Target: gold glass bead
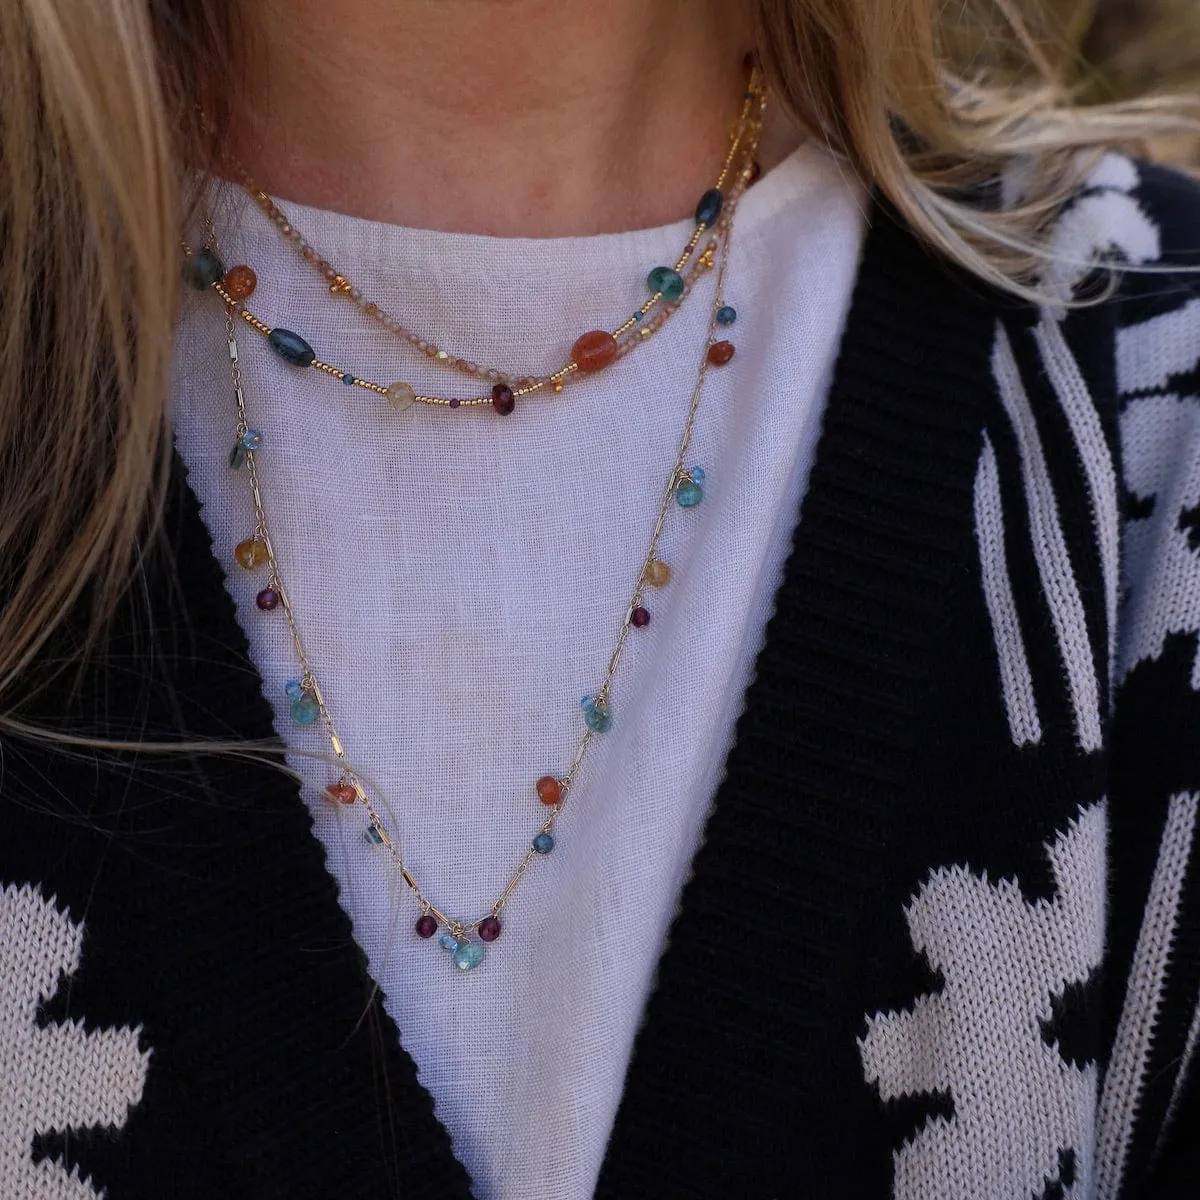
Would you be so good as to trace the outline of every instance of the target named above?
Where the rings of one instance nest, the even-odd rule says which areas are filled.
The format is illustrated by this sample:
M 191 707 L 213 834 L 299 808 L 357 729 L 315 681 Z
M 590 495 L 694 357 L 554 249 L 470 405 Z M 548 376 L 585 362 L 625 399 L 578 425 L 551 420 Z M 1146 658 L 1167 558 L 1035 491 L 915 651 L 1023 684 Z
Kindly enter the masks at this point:
M 405 382 L 395 382 L 386 389 L 386 394 L 388 402 L 395 411 L 405 411 L 415 403 L 416 394 L 412 386 Z

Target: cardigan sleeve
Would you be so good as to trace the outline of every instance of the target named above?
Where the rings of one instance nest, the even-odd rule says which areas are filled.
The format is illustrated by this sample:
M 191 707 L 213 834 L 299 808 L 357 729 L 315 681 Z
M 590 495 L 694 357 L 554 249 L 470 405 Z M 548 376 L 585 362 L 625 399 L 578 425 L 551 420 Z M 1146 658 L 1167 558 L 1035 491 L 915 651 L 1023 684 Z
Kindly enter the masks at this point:
M 1200 188 L 1162 169 L 1142 167 L 1130 196 L 1154 236 L 1143 257 L 1151 269 L 1127 273 L 1117 311 L 1115 343 L 1117 482 L 1121 497 L 1121 571 L 1109 751 L 1111 826 L 1110 937 L 1103 1022 L 1110 1053 L 1100 1103 L 1098 1158 L 1102 1177 L 1126 1181 L 1134 1190 L 1119 1195 L 1171 1199 L 1200 1195 Z

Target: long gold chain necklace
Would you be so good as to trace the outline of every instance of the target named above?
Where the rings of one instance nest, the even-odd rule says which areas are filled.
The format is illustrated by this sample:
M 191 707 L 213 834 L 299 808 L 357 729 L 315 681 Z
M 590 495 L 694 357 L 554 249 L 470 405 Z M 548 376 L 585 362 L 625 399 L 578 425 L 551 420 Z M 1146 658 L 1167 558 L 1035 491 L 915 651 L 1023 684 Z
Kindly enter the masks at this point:
M 380 805 L 350 761 L 318 680 L 284 583 L 280 562 L 270 531 L 257 459 L 266 444 L 263 432 L 250 424 L 237 337 L 239 306 L 215 281 L 212 285 L 226 304 L 226 336 L 237 418 L 235 452 L 229 461 L 234 469 L 246 467 L 255 514 L 254 533 L 235 547 L 235 560 L 249 573 L 267 568 L 266 585 L 256 595 L 256 607 L 265 613 L 280 611 L 287 622 L 300 674 L 286 686 L 291 718 L 300 727 L 321 723 L 339 768 L 338 778 L 324 789 L 328 802 L 348 810 L 361 806 L 367 817 L 364 837 L 388 855 L 419 906 L 414 932 L 422 939 L 438 938 L 457 968 L 467 972 L 483 962 L 487 946 L 501 936 L 503 910 L 532 863 L 555 850 L 555 830 L 591 743 L 611 727 L 610 701 L 613 684 L 630 632 L 648 627 L 651 613 L 645 605 L 649 591 L 666 587 L 672 578 L 669 566 L 658 557 L 659 544 L 672 506 L 689 512 L 703 500 L 704 471 L 698 466 L 685 467 L 709 369 L 722 366 L 733 356 L 712 353 L 721 343 L 716 337 L 726 305 L 724 294 L 734 213 L 749 180 L 742 177 L 727 198 L 721 220 L 724 226 L 714 292 L 701 359 L 673 462 L 656 511 L 650 538 L 598 689 L 582 698 L 583 732 L 566 772 L 537 778 L 532 789 L 544 815 L 528 847 L 495 902 L 483 915 L 470 919 L 453 916 L 430 899 L 406 861 L 399 839 L 389 829 Z
M 712 268 L 728 223 L 721 219 L 726 207 L 725 188 L 731 177 L 739 191 L 753 183 L 759 171 L 755 157 L 761 137 L 766 97 L 758 69 L 753 66 L 742 109 L 730 135 L 730 145 L 715 185 L 703 193 L 695 212 L 696 228 L 674 266 L 655 266 L 646 278 L 651 297 L 614 331 L 591 330 L 576 339 L 567 363 L 550 375 L 513 378 L 494 368 L 486 368 L 445 351 L 408 329 L 354 286 L 319 255 L 273 201 L 246 177 L 245 186 L 263 211 L 297 249 L 302 259 L 330 283 L 330 294 L 348 296 L 363 313 L 414 346 L 434 362 L 495 383 L 488 394 L 464 397 L 421 394 L 406 381 L 382 384 L 322 360 L 304 337 L 286 328 L 272 326 L 260 319 L 245 303 L 258 285 L 255 271 L 243 264 L 226 271 L 212 243 L 186 258 L 185 277 L 200 290 L 213 287 L 246 324 L 267 340 L 277 354 L 292 365 L 310 367 L 347 385 L 384 397 L 395 411 L 404 411 L 416 404 L 453 409 L 490 408 L 501 415 L 511 415 L 518 400 L 549 388 L 558 393 L 570 379 L 601 371 L 652 337 L 678 308 L 700 276 Z M 727 361 L 735 353 L 732 341 L 714 342 L 713 357 Z M 730 326 L 736 318 L 736 310 L 723 306 L 717 323 Z M 706 234 L 711 235 L 702 252 L 695 254 Z

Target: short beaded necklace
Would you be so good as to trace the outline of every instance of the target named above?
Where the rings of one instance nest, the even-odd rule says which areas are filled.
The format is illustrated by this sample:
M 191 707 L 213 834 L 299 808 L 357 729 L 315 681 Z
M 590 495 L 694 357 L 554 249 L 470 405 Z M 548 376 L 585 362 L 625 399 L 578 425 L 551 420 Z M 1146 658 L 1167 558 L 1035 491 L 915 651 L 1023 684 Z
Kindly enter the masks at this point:
M 287 622 L 300 672 L 286 687 L 292 720 L 301 727 L 321 722 L 341 772 L 324 790 L 327 801 L 347 810 L 362 806 L 367 816 L 364 838 L 388 854 L 420 908 L 414 931 L 422 939 L 438 938 L 459 971 L 470 971 L 484 961 L 487 947 L 501 935 L 503 909 L 532 863 L 555 850 L 555 830 L 591 742 L 611 728 L 610 694 L 630 630 L 647 628 L 651 614 L 644 604 L 648 590 L 666 587 L 672 578 L 669 566 L 658 557 L 659 544 L 672 505 L 683 511 L 693 510 L 703 500 L 704 471 L 698 466 L 685 467 L 709 368 L 729 363 L 731 356 L 713 355 L 718 327 L 732 323 L 723 297 L 733 218 L 748 180 L 739 178 L 725 204 L 720 220 L 722 241 L 704 347 L 677 448 L 656 512 L 648 545 L 599 687 L 580 700 L 584 729 L 568 769 L 559 776 L 547 774 L 536 780 L 533 791 L 545 814 L 529 846 L 487 913 L 470 920 L 453 917 L 430 900 L 405 860 L 398 838 L 389 831 L 380 807 L 350 763 L 317 678 L 283 580 L 279 559 L 270 533 L 257 457 L 266 444 L 262 431 L 250 425 L 236 331 L 239 305 L 217 281 L 210 285 L 226 303 L 226 337 L 237 417 L 235 452 L 229 460 L 234 469 L 246 468 L 255 514 L 254 532 L 235 547 L 234 558 L 245 571 L 268 570 L 267 584 L 256 596 L 256 607 L 263 612 L 281 611 Z M 210 227 L 210 246 L 217 244 Z
M 490 394 L 462 397 L 419 394 L 408 382 L 377 383 L 320 359 L 308 341 L 296 332 L 264 322 L 245 305 L 257 286 L 256 273 L 243 264 L 226 271 L 212 244 L 187 257 L 184 277 L 199 290 L 214 288 L 225 302 L 285 360 L 293 365 L 313 368 L 347 385 L 385 397 L 395 411 L 406 411 L 415 404 L 454 409 L 491 408 L 501 415 L 511 415 L 518 399 L 550 389 L 559 394 L 570 379 L 600 372 L 653 336 L 678 308 L 698 278 L 713 266 L 725 225 L 720 220 L 725 202 L 724 188 L 730 178 L 747 187 L 759 176 L 756 156 L 762 131 L 766 95 L 757 67 L 752 65 L 741 111 L 731 131 L 729 149 L 714 186 L 703 192 L 695 213 L 695 229 L 674 266 L 655 266 L 646 277 L 651 297 L 614 331 L 591 330 L 575 340 L 568 362 L 550 375 L 512 378 L 493 368 L 486 368 L 445 351 L 410 330 L 363 294 L 321 256 L 270 198 L 241 171 L 248 193 L 305 261 L 328 282 L 330 295 L 347 295 L 364 314 L 407 341 L 433 361 L 467 374 L 495 381 Z M 712 348 L 713 358 L 728 360 L 734 353 L 733 342 L 719 341 Z M 723 307 L 718 323 L 730 325 L 737 316 L 733 308 Z M 707 232 L 711 235 L 702 252 L 695 254 Z

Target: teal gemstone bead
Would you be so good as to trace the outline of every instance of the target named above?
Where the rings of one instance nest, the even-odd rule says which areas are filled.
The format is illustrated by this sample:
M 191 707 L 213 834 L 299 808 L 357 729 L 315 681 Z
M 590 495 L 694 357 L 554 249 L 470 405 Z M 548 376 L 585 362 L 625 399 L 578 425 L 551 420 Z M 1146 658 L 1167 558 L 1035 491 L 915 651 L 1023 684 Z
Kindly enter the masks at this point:
M 316 698 L 308 693 L 304 693 L 294 700 L 291 707 L 291 717 L 295 723 L 304 726 L 311 725 L 316 721 L 320 713 L 320 709 Z
M 383 845 L 383 836 L 377 826 L 370 824 L 364 834 L 366 840 L 370 843 L 376 845 Z
M 241 468 L 247 460 L 247 452 L 245 447 L 240 440 L 232 448 L 228 457 L 228 461 L 230 468 L 236 470 Z
M 675 493 L 677 504 L 683 508 L 692 508 L 699 504 L 703 497 L 702 488 L 696 483 L 689 479 L 684 479 L 678 485 Z
M 737 320 L 737 313 L 735 308 L 726 304 L 720 308 L 716 315 L 717 322 L 722 326 L 730 326 Z
M 279 356 L 292 365 L 306 367 L 312 364 L 316 356 L 311 346 L 299 335 L 287 329 L 276 328 L 271 330 L 268 336 L 269 343 Z
M 261 431 L 252 428 L 245 431 L 241 438 L 241 445 L 247 450 L 257 450 L 261 448 L 263 440 L 263 436 Z
M 546 855 L 552 852 L 555 844 L 555 840 L 549 833 L 541 833 L 533 840 L 532 844 L 534 851 L 540 855 Z
M 670 267 L 658 266 L 651 271 L 647 278 L 647 285 L 652 293 L 662 292 L 664 300 L 671 302 L 679 300 L 683 295 L 685 284 L 682 275 Z
M 350 373 L 344 373 L 341 378 L 344 385 L 351 386 L 355 383 L 355 376 Z
M 696 223 L 711 227 L 720 217 L 723 207 L 724 196 L 719 188 L 711 188 L 703 194 L 698 204 L 695 215 Z
M 183 268 L 184 279 L 197 290 L 202 291 L 223 280 L 225 275 L 225 268 L 216 253 L 208 249 L 202 249 L 185 260 Z
M 586 725 L 594 732 L 602 733 L 607 731 L 611 726 L 611 716 L 606 705 L 599 703 L 592 697 L 585 697 L 582 706 Z
M 482 963 L 486 952 L 484 943 L 471 940 L 466 940 L 458 944 L 454 952 L 454 963 L 459 970 L 466 971 L 473 969 Z

